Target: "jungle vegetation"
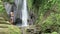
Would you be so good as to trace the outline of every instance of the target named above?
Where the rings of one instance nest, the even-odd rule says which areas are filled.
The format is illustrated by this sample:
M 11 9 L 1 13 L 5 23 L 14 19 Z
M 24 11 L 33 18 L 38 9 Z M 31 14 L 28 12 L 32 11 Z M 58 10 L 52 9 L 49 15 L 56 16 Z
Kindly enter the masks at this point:
M 41 29 L 42 32 L 47 33 L 51 33 L 49 32 L 53 33 L 52 32 L 54 33 L 58 32 L 56 33 L 60 33 L 60 0 L 27 0 L 28 10 L 30 13 L 31 11 L 35 13 L 37 17 L 36 22 L 35 20 L 34 25 L 39 25 Z M 14 2 L 10 0 L 11 2 L 9 3 L 13 3 Z M 49 30 L 49 31 L 46 30 L 50 29 Z M 2 9 L 1 7 L 0 9 Z
M 50 29 L 50 32 L 58 32 L 59 34 L 60 30 L 60 7 L 59 9 L 60 5 L 60 0 L 27 0 L 28 2 L 28 7 L 29 11 L 31 11 L 35 13 L 38 17 L 34 23 L 36 24 L 34 25 L 39 25 L 41 27 L 41 31 L 46 33 L 47 31 L 45 30 Z

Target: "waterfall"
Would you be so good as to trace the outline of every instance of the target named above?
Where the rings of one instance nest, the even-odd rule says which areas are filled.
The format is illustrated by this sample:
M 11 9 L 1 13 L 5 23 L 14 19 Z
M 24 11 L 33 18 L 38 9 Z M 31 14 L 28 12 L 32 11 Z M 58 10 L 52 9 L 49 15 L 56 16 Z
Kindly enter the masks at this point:
M 14 2 L 16 6 L 13 6 L 13 11 L 14 11 L 14 22 L 16 22 L 16 20 L 17 18 L 22 19 L 22 25 L 24 27 L 24 26 L 28 26 L 28 21 L 27 20 L 28 20 L 28 11 L 27 11 L 27 0 L 14 0 Z M 9 4 L 7 4 L 8 6 L 6 6 L 5 8 L 8 7 L 7 10 L 8 13 L 10 13 L 11 8 L 9 8 L 10 5 Z M 20 28 L 21 24 L 18 24 L 21 23 L 20 21 L 19 23 L 16 24 L 16 26 L 19 26 Z M 9 11 L 8 11 L 8 8 L 9 8 Z M 12 6 L 11 7 L 12 7 Z
M 28 26 L 27 22 L 28 23 L 27 21 L 28 17 L 27 6 L 27 2 L 26 1 L 28 0 L 23 0 L 23 4 L 22 13 L 22 26 Z

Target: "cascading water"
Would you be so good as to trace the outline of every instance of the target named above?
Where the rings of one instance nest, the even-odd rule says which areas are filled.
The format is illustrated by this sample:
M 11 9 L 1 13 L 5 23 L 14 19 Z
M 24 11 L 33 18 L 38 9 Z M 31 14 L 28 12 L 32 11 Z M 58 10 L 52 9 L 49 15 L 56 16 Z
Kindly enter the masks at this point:
M 22 13 L 22 26 L 28 26 L 28 20 L 27 22 L 28 17 L 27 8 L 27 2 L 26 1 L 28 0 L 23 0 L 23 4 Z
M 28 20 L 28 11 L 27 11 L 27 0 L 14 0 L 14 3 L 16 4 L 13 6 L 13 11 L 14 11 L 14 23 L 16 21 L 17 18 L 22 19 L 22 25 L 24 27 L 24 26 L 28 26 L 28 21 L 27 20 Z M 7 9 L 8 14 L 10 13 L 11 8 L 9 8 L 10 5 L 9 4 L 6 5 L 6 7 L 8 7 L 8 8 L 6 8 Z M 21 26 L 21 24 L 18 24 L 21 23 L 21 22 L 20 22 L 16 24 L 17 26 Z M 12 5 L 11 6 L 12 7 Z M 9 8 L 9 10 L 8 9 Z M 15 5 L 16 5 L 16 6 Z

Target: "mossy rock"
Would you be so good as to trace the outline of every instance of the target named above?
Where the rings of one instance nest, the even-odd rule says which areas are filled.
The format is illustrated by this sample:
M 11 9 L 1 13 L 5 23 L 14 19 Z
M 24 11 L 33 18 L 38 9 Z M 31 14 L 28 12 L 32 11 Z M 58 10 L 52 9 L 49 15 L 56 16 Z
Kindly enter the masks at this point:
M 9 21 L 6 21 L 2 19 L 0 21 L 0 34 L 21 34 L 21 31 L 17 26 L 11 25 Z
M 13 25 L 4 24 L 0 24 L 0 34 L 21 34 L 21 32 L 19 28 Z
M 53 32 L 50 34 L 59 34 L 57 32 Z
M 5 21 L 4 18 L 2 19 L 0 19 L 0 34 L 21 34 L 21 31 L 17 26 L 11 25 L 9 21 Z

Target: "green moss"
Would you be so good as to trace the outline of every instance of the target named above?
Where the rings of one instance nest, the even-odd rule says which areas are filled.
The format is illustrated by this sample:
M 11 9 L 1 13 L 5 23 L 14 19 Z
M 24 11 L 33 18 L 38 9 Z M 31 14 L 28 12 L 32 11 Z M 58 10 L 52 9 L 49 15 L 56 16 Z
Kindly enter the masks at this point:
M 12 25 L 4 24 L 0 24 L 0 33 L 4 33 L 3 32 L 7 34 L 7 33 L 10 34 L 21 34 L 21 30 L 17 27 Z
M 1 2 L 0 7 L 0 15 L 2 18 L 3 16 L 5 20 L 9 20 L 8 17 L 7 13 L 6 12 L 5 8 L 2 1 L 0 0 L 0 4 Z
M 57 32 L 53 32 L 50 34 L 59 34 Z

